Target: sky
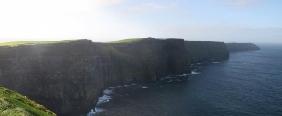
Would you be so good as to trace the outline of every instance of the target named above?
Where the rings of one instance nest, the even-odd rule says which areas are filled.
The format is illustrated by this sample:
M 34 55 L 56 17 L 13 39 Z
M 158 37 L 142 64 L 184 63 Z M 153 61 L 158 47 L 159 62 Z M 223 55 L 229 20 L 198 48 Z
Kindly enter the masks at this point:
M 47 41 L 77 39 L 90 39 L 94 41 L 112 41 L 129 38 L 151 37 L 162 38 L 182 38 L 188 40 L 215 41 L 234 42 L 266 42 L 273 43 L 282 42 L 282 0 L 0 0 L 0 41 L 21 41 L 25 40 L 32 41 Z

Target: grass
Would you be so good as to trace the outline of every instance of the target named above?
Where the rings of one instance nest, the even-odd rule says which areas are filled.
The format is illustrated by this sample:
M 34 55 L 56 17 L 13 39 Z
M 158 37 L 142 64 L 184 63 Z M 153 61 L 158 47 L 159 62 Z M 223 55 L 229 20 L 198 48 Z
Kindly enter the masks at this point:
M 63 43 L 72 41 L 76 41 L 74 40 L 66 40 L 62 41 L 19 41 L 5 42 L 0 43 L 0 46 L 5 46 L 14 47 L 24 45 L 31 45 L 46 44 L 50 44 L 59 43 Z
M 0 87 L 0 116 L 55 116 L 57 115 L 46 108 L 44 106 L 40 105 L 24 96 L 23 96 L 16 92 L 11 90 L 9 90 L 3 87 Z
M 78 41 L 76 40 L 65 40 L 61 41 L 18 41 L 4 42 L 0 43 L 0 47 L 3 46 L 14 47 L 24 45 L 31 45 L 46 44 L 62 43 L 63 43 L 75 41 Z M 141 41 L 144 38 L 132 38 L 128 39 L 125 39 L 116 41 L 108 42 L 106 43 L 129 43 Z
M 125 39 L 116 41 L 108 42 L 111 43 L 126 43 L 137 42 L 142 40 L 142 38 L 131 38 L 129 39 Z

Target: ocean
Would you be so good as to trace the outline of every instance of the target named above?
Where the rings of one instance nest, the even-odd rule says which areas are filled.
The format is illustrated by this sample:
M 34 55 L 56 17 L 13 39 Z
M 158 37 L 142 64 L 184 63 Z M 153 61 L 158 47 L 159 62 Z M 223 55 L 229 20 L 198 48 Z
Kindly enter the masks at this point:
M 143 84 L 135 84 L 118 87 L 112 87 L 111 95 L 109 95 L 106 103 L 96 108 L 102 112 L 95 114 L 98 116 L 282 116 L 282 45 L 261 44 L 260 46 L 261 50 L 257 51 L 240 52 L 230 54 L 230 59 L 223 62 L 216 62 L 203 66 L 199 65 L 197 70 L 193 72 L 193 74 L 189 75 L 187 80 L 180 79 L 170 80 L 165 83 Z

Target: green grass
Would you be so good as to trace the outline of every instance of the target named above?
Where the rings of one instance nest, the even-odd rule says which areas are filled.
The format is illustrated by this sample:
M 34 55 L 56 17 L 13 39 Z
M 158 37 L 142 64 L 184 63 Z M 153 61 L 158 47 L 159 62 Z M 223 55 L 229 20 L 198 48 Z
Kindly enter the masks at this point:
M 59 43 L 63 43 L 72 41 L 76 41 L 74 40 L 66 40 L 62 41 L 18 41 L 6 42 L 0 43 L 0 46 L 6 46 L 13 47 L 23 45 L 31 45 L 46 44 L 50 44 Z
M 143 38 L 131 38 L 129 39 L 125 39 L 116 41 L 108 42 L 111 43 L 128 43 L 141 41 Z
M 75 41 L 79 41 L 77 40 L 64 40 L 62 41 L 18 41 L 4 42 L 0 43 L 0 47 L 3 46 L 14 47 L 24 45 L 31 45 L 46 44 L 62 43 L 65 43 Z M 142 40 L 145 38 L 131 38 L 129 39 L 125 39 L 116 41 L 108 42 L 106 43 L 128 43 L 137 42 Z
M 46 108 L 44 106 L 40 105 L 24 96 L 23 96 L 16 92 L 5 88 L 0 86 L 0 116 L 55 116 L 57 115 Z

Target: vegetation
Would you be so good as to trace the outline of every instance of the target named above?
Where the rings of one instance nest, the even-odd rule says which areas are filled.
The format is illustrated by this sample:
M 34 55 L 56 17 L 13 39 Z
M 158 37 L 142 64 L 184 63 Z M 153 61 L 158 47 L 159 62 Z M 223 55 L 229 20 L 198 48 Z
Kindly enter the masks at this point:
M 79 41 L 77 40 L 65 40 L 61 41 L 18 41 L 4 42 L 0 43 L 0 48 L 1 46 L 5 46 L 14 47 L 24 45 L 31 45 L 46 44 L 62 43 L 63 43 L 75 41 Z M 143 38 L 131 38 L 129 39 L 125 39 L 116 41 L 108 42 L 111 43 L 126 43 L 137 42 L 143 40 Z
M 131 39 L 126 39 L 115 41 L 109 42 L 112 43 L 126 43 L 137 42 L 142 40 L 142 38 L 129 38 Z
M 62 41 L 18 41 L 6 42 L 0 43 L 0 46 L 6 46 L 13 47 L 23 45 L 33 45 L 42 44 L 46 44 L 61 43 L 69 42 L 72 40 L 66 40 Z
M 3 87 L 0 87 L 0 116 L 55 116 L 57 115 L 44 107 L 45 106 L 40 105 L 24 96 L 23 96 L 18 93 L 14 91 L 9 90 Z

